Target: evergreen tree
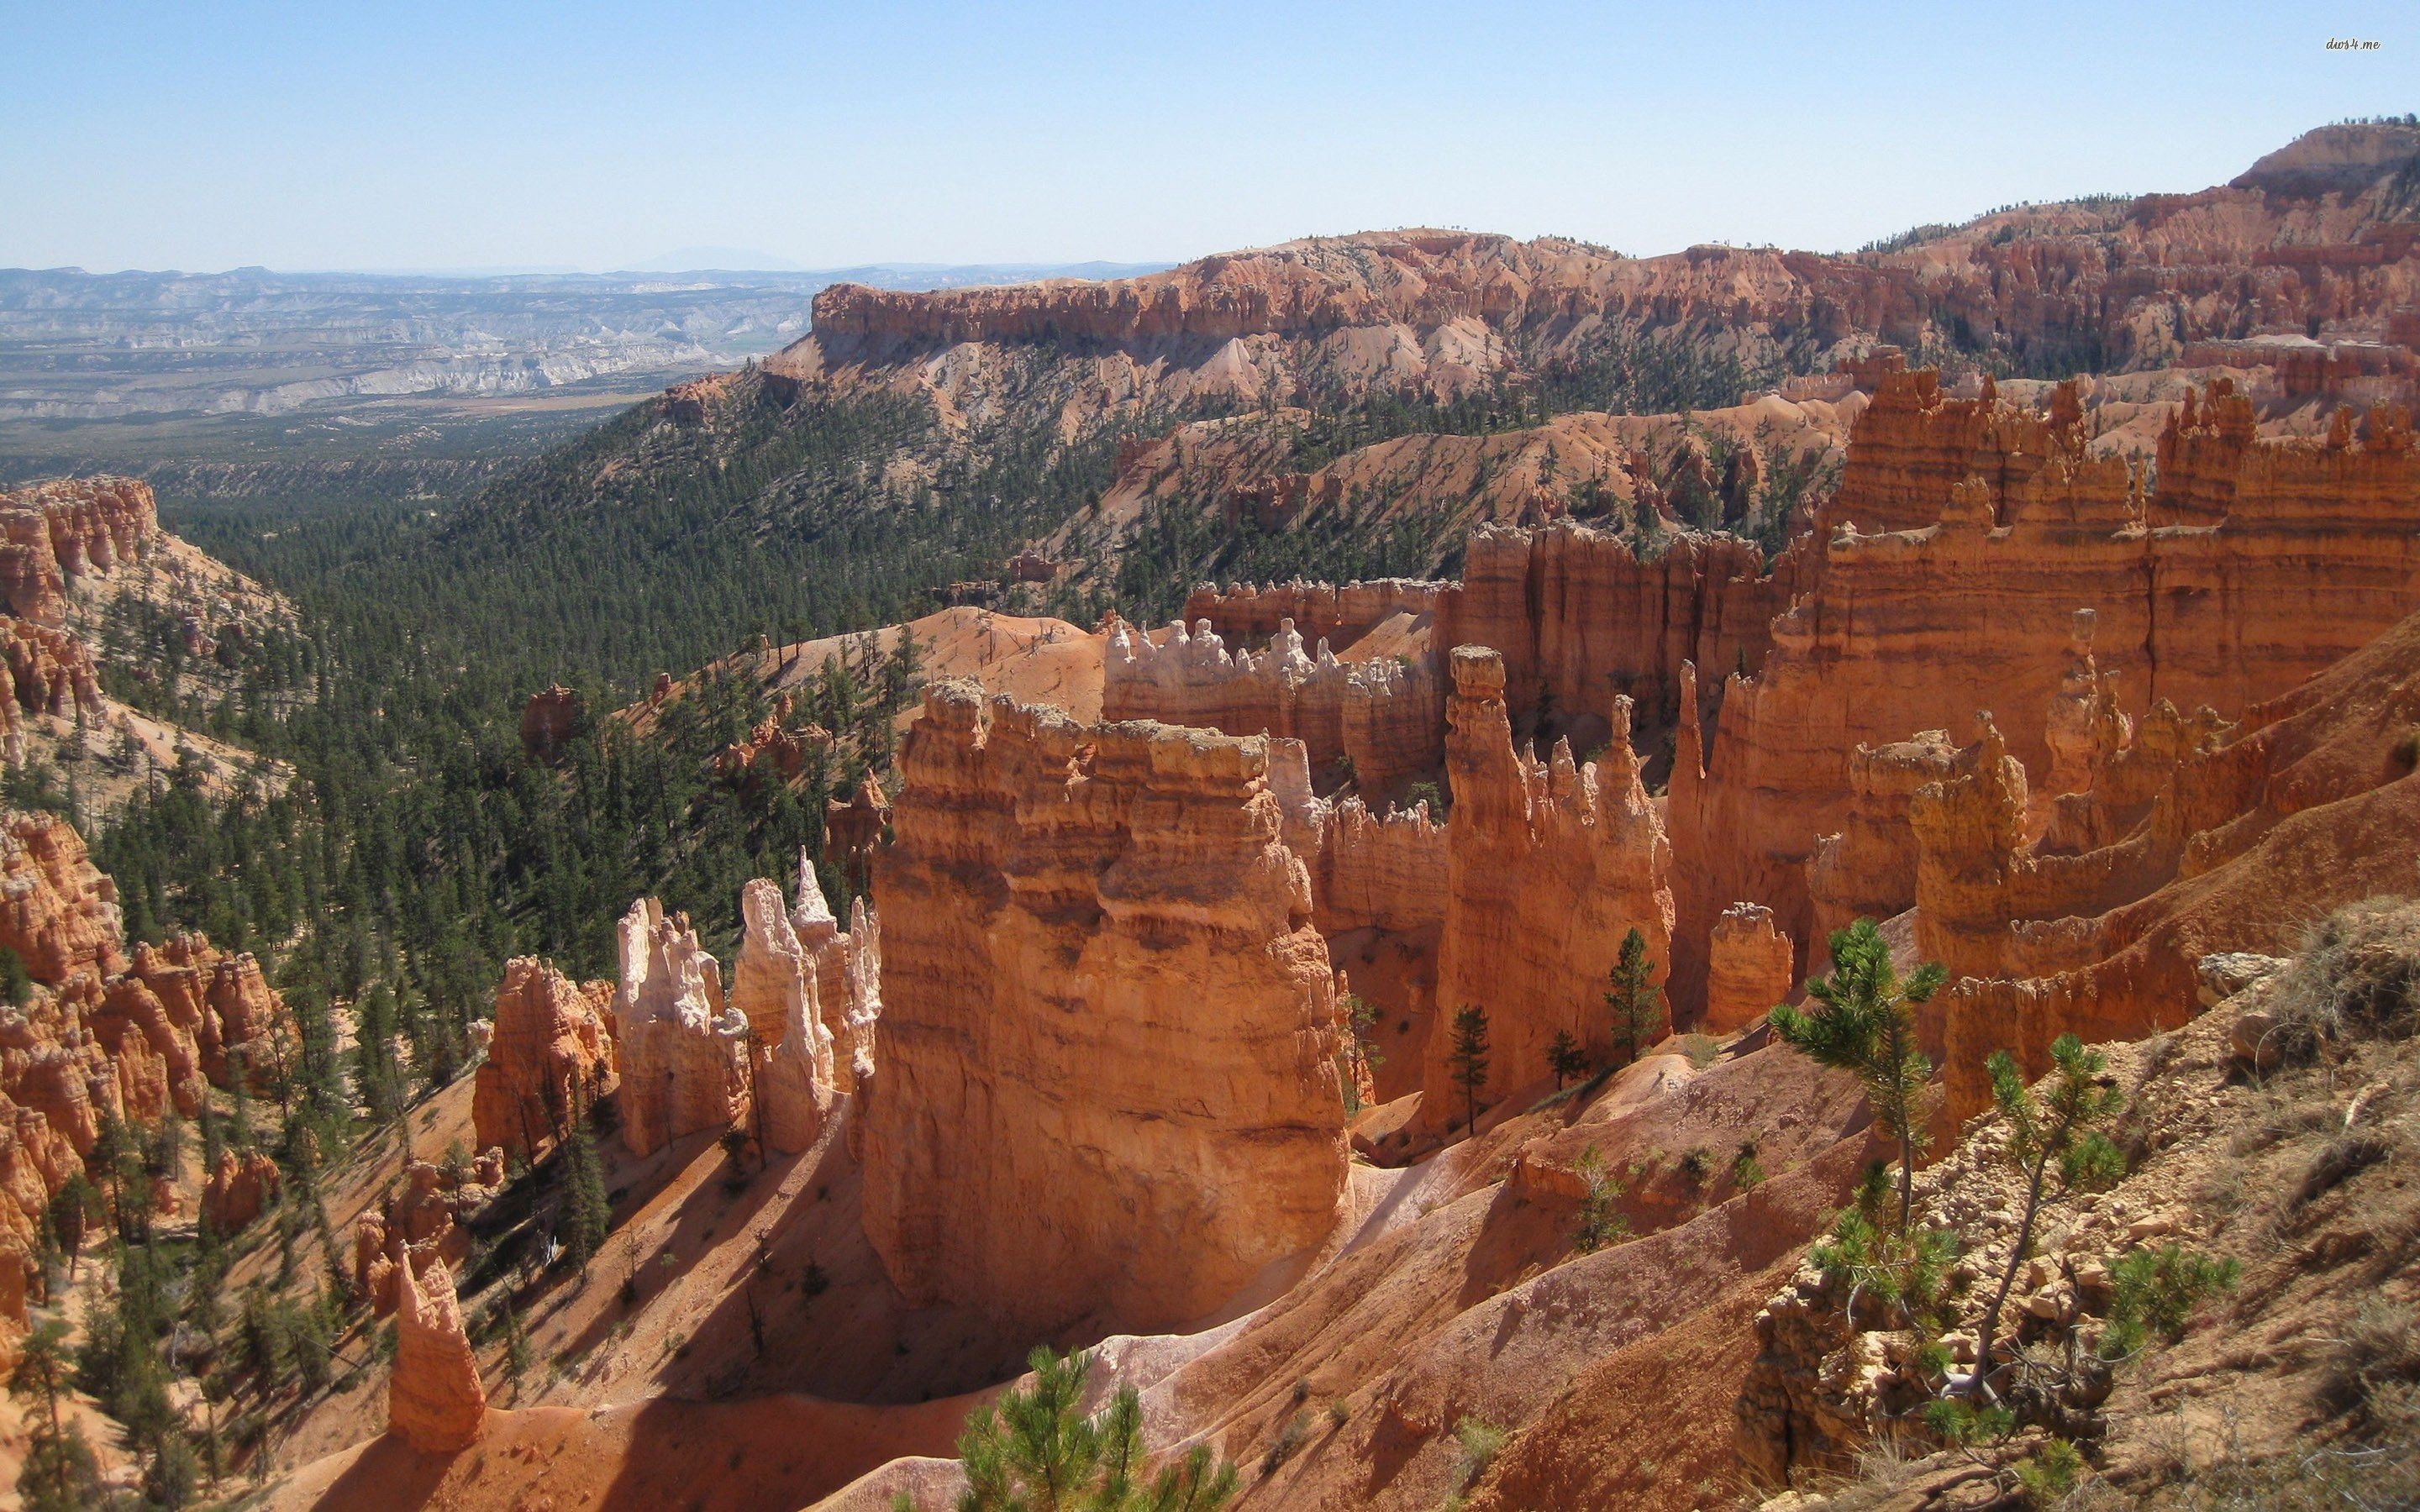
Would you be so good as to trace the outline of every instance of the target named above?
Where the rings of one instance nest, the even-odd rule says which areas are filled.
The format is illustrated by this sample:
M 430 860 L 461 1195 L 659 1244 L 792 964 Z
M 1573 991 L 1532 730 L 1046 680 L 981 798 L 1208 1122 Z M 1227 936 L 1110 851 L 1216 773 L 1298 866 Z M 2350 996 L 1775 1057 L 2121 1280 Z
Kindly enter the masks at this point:
M 1653 1042 L 1663 1024 L 1661 991 L 1651 982 L 1656 964 L 1648 957 L 1646 938 L 1635 926 L 1625 934 L 1610 974 L 1610 988 L 1604 997 L 1611 1015 L 1613 1035 L 1622 1048 L 1622 1065 L 1635 1062 L 1647 1045 Z
M 1922 1099 L 1931 1066 L 1917 1046 L 1911 1007 L 1928 1000 L 1947 980 L 1946 969 L 1938 963 L 1925 963 L 1902 983 L 1891 963 L 1889 949 L 1871 918 L 1863 918 L 1830 936 L 1834 972 L 1807 985 L 1819 1006 L 1806 1014 L 1785 1004 L 1772 1010 L 1768 1019 L 1776 1038 L 1823 1065 L 1849 1071 L 1862 1083 L 1878 1129 L 1900 1146 L 1898 1230 L 1906 1232 L 1912 1203 L 1913 1159 L 1924 1143 Z
M 1014 1390 L 970 1415 L 957 1445 L 969 1486 L 957 1502 L 958 1512 L 1217 1512 L 1235 1497 L 1240 1478 L 1234 1465 L 1218 1462 L 1207 1446 L 1198 1446 L 1185 1458 L 1150 1473 L 1141 1445 L 1142 1414 L 1138 1391 L 1130 1384 L 1120 1387 L 1109 1407 L 1096 1418 L 1086 1418 L 1080 1409 L 1092 1359 L 1081 1351 L 1063 1358 L 1043 1345 L 1029 1357 L 1033 1384 Z
M 611 1227 L 611 1209 L 601 1166 L 585 1115 L 576 1117 L 563 1147 L 564 1180 L 560 1239 L 572 1264 L 584 1272 L 589 1260 L 601 1249 Z
M 2055 1080 L 2046 1097 L 2038 1098 L 2026 1085 L 2015 1059 L 2005 1050 L 1993 1052 L 1987 1063 L 1995 1103 L 2009 1134 L 2003 1152 L 2025 1183 L 2025 1196 L 2018 1234 L 1978 1332 L 1975 1381 L 1987 1399 L 1996 1395 L 1992 1386 L 1998 1319 L 2021 1268 L 2032 1253 L 2035 1226 L 2049 1173 L 2055 1165 L 2066 1189 L 2103 1186 L 2124 1175 L 2124 1158 L 2100 1127 L 2121 1112 L 2125 1099 L 2120 1088 L 2097 1085 L 2106 1062 L 2099 1053 L 2086 1049 L 2076 1034 L 2061 1035 L 2051 1047 Z
M 1584 1076 L 1588 1070 L 1587 1057 L 1578 1041 L 1568 1030 L 1559 1030 L 1547 1049 L 1548 1067 L 1555 1080 L 1557 1091 L 1561 1090 L 1566 1082 Z
M 1448 1060 L 1451 1081 L 1463 1089 L 1466 1102 L 1466 1135 L 1475 1133 L 1476 1097 L 1487 1079 L 1489 1042 L 1488 1017 L 1482 1008 L 1466 1004 L 1456 1011 L 1452 1024 L 1452 1046 Z
M 69 1386 L 68 1326 L 63 1319 L 48 1319 L 39 1321 L 21 1345 L 22 1354 L 8 1381 L 10 1394 L 25 1405 L 26 1453 L 16 1485 L 23 1507 L 29 1512 L 73 1512 L 99 1503 L 100 1489 L 97 1459 L 77 1423 L 63 1419 L 58 1406 Z

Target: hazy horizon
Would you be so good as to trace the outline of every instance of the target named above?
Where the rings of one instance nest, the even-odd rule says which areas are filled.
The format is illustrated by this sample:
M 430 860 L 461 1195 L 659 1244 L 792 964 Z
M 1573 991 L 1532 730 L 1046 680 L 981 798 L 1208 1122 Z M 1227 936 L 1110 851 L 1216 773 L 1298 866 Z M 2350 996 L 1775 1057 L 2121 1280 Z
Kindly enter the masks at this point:
M 269 5 L 20 9 L 16 85 L 0 102 L 0 265 L 36 269 L 339 271 L 497 277 L 506 270 L 653 271 L 683 251 L 747 252 L 774 272 L 887 265 L 1162 264 L 1306 236 L 1421 224 L 1577 237 L 1646 255 L 1710 240 L 1840 251 L 1925 222 L 1958 222 L 2010 201 L 2206 188 L 2316 125 L 2420 105 L 2420 24 L 2409 8 L 2353 4 L 2314 20 L 2268 7 L 2038 7 L 2023 15 L 1885 7 L 1848 16 L 1776 7 L 1723 19 L 1648 8 L 1544 6 L 1484 18 L 1447 6 L 1234 7 L 1212 15 L 1059 2 L 1009 13 L 949 4 L 876 14 L 858 8 L 477 8 L 439 2 L 396 22 Z M 2379 41 L 2376 52 L 2329 51 L 2342 37 Z

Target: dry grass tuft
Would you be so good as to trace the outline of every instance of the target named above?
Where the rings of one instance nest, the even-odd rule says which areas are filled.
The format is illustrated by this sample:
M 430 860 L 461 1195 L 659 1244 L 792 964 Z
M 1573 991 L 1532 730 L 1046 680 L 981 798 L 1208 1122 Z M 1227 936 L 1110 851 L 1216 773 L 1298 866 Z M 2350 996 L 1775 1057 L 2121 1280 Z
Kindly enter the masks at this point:
M 2301 952 L 2286 971 L 2274 999 L 2283 1026 L 2299 1026 L 2319 1038 L 2333 1041 L 2364 1038 L 2402 1039 L 2420 1029 L 2420 907 L 2408 899 L 2381 896 L 2340 907 L 2313 927 Z
M 2392 1384 L 2420 1382 L 2420 1311 L 2408 1304 L 2375 1297 L 2366 1302 L 2335 1344 L 2323 1372 L 2323 1396 L 2337 1412 L 2360 1411 L 2368 1415 L 2381 1390 Z

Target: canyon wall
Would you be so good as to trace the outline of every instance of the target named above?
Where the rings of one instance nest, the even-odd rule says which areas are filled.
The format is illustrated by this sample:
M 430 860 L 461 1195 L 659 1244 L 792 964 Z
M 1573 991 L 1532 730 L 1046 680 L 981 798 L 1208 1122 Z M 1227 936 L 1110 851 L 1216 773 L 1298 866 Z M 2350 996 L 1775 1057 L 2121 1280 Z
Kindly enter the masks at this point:
M 1324 768 L 1349 760 L 1359 791 L 1382 799 L 1422 773 L 1435 770 L 1440 760 L 1442 699 L 1431 658 L 1391 657 L 1348 664 L 1338 660 L 1324 639 L 1309 656 L 1291 619 L 1283 619 L 1261 656 L 1240 647 L 1232 656 L 1205 618 L 1188 630 L 1181 621 L 1171 625 L 1161 643 L 1121 624 L 1111 636 L 1104 665 L 1103 711 L 1108 720 L 1148 719 L 1242 735 L 1261 733 L 1302 742 L 1313 765 Z
M 1681 665 L 1754 671 L 1771 647 L 1770 622 L 1807 587 L 1821 562 L 1803 543 L 1767 567 L 1758 548 L 1736 537 L 1685 532 L 1673 536 L 1658 554 L 1642 561 L 1625 541 L 1581 525 L 1563 522 L 1530 531 L 1481 527 L 1468 538 L 1464 582 L 1439 606 L 1435 644 L 1493 646 L 1505 657 L 1505 697 L 1518 727 L 1568 731 L 1584 749 L 1605 737 L 1605 712 L 1617 695 L 1627 697 L 1658 726 L 1677 717 Z
M 2195 193 L 2005 209 L 1888 251 L 1842 255 L 1711 246 L 1636 259 L 1575 241 L 1422 229 L 1318 238 L 1221 255 L 1142 277 L 911 293 L 839 284 L 814 297 L 812 335 L 768 361 L 763 371 L 790 383 L 927 386 L 949 398 L 945 414 L 971 413 L 983 403 L 1031 401 L 1014 362 L 1016 347 L 1054 348 L 1063 382 L 1044 386 L 1067 420 L 1213 397 L 1267 399 L 1344 388 L 1460 396 L 1504 377 L 1596 358 L 1608 331 L 1722 338 L 1734 348 L 1792 362 L 1875 344 L 1984 346 L 2036 365 L 2132 370 L 2178 363 L 2193 344 L 2260 332 L 2320 330 L 2333 343 L 2397 341 L 2397 315 L 2420 300 L 2420 266 L 2397 186 L 2420 153 L 2420 130 L 2393 124 L 2324 127 L 2264 160 L 2232 183 Z
M 899 758 L 906 779 L 873 881 L 884 923 L 884 1011 L 876 1026 L 881 1087 L 864 1112 L 865 1228 L 894 1282 L 915 1303 L 960 1302 L 1046 1334 L 1078 1322 L 1147 1332 L 1183 1326 L 1219 1306 L 1268 1267 L 1315 1248 L 1336 1222 L 1347 1169 L 1332 979 L 1303 865 L 1282 842 L 1280 808 L 1267 782 L 1269 742 L 1143 723 L 1088 725 L 951 683 L 931 688 Z
M 1568 742 L 1559 742 L 1544 764 L 1516 752 L 1506 710 L 1504 661 L 1493 648 L 1459 645 L 1450 655 L 1455 691 L 1450 704 L 1449 769 L 1454 796 L 1448 823 L 1447 905 L 1439 964 L 1438 1006 L 1424 1060 L 1423 1121 L 1438 1129 L 1461 1115 L 1465 1100 L 1452 1076 L 1453 1014 L 1473 1005 L 1487 1012 L 1491 1058 L 1480 1101 L 1547 1077 L 1547 1047 L 1558 1033 L 1569 1033 L 1598 1065 L 1611 1062 L 1615 1041 L 1605 999 L 1611 966 L 1629 930 L 1641 932 L 1660 982 L 1671 956 L 1673 856 L 1659 817 L 1644 791 L 1629 739 L 1630 700 L 1611 699 L 1610 742 L 1599 761 L 1575 765 Z
M 102 1114 L 138 1124 L 198 1114 L 207 1080 L 221 1084 L 243 1063 L 263 1082 L 300 1045 L 289 1012 L 263 979 L 253 956 L 221 953 L 198 933 L 174 937 L 160 948 L 138 944 L 129 961 L 114 883 L 93 865 L 77 832 L 55 815 L 0 811 L 0 942 L 25 968 L 26 982 L 13 1000 L 0 1004 L 0 1265 L 28 1275 L 50 1197 L 78 1174 L 100 1134 Z M 26 1320 L 22 1288 L 0 1306 L 0 1364 L 11 1357 Z
M 1433 614 L 1443 598 L 1456 588 L 1450 582 L 1400 579 L 1379 579 L 1337 585 L 1300 582 L 1266 585 L 1196 586 L 1187 597 L 1182 618 L 1188 625 L 1205 621 L 1225 640 L 1241 645 L 1267 641 L 1282 630 L 1298 628 L 1306 638 L 1345 649 L 1373 627 L 1399 613 L 1415 617 Z
M 1381 800 L 1444 762 L 1444 689 L 1435 648 L 1477 643 L 1503 654 L 1508 711 L 1520 734 L 1566 734 L 1584 751 L 1606 740 L 1611 700 L 1625 695 L 1658 726 L 1677 717 L 1681 666 L 1688 662 L 1755 670 L 1770 646 L 1769 622 L 1812 583 L 1823 556 L 1804 542 L 1767 568 L 1759 548 L 1731 536 L 1682 532 L 1644 561 L 1621 538 L 1569 521 L 1532 530 L 1480 526 L 1467 538 L 1466 577 L 1459 584 L 1362 583 L 1198 591 L 1190 603 L 1204 610 L 1189 629 L 1179 621 L 1158 643 L 1122 625 L 1113 636 L 1105 671 L 1104 712 L 1113 717 L 1149 717 L 1237 733 L 1265 733 L 1304 741 L 1315 768 L 1349 757 L 1361 792 Z M 1430 618 L 1419 655 L 1340 662 L 1324 641 L 1309 656 L 1291 615 L 1280 615 L 1264 655 L 1228 651 L 1224 625 L 1257 626 L 1276 608 L 1304 605 L 1355 636 L 1359 614 L 1417 610 Z
M 1856 529 L 1861 501 L 1844 487 L 1819 579 L 1773 623 L 1774 648 L 1761 671 L 1726 682 L 1711 766 L 1692 750 L 1686 717 L 1669 802 L 1674 842 L 1688 858 L 1680 907 L 1684 943 L 1703 939 L 1715 913 L 1735 900 L 1762 903 L 1803 942 L 1818 923 L 1807 869 L 1819 837 L 1846 831 L 1856 801 L 1845 753 L 1902 740 L 1911 730 L 1965 730 L 1978 711 L 1991 710 L 2009 752 L 2028 769 L 2048 771 L 2080 609 L 2095 609 L 2099 686 L 2131 708 L 2164 701 L 2241 713 L 2356 650 L 2420 601 L 2420 459 L 2400 412 L 2381 410 L 2320 440 L 2252 440 L 2246 408 L 2221 381 L 2195 412 L 2173 417 L 2162 451 L 2178 460 L 2151 495 L 2122 460 L 2089 455 L 2080 425 L 2055 420 L 2040 430 L 2004 414 L 1940 423 L 1947 447 L 1971 439 L 2047 448 L 2039 467 L 1974 453 L 1931 526 L 1873 535 Z M 1865 802 L 1879 805 L 1891 779 L 1867 757 Z M 1868 895 L 1854 900 L 1864 913 L 1896 912 L 1916 900 Z M 1839 893 L 1842 869 L 1819 863 Z M 1874 895 L 1872 877 L 1850 887 Z
M 156 502 L 149 486 L 135 480 L 107 476 L 78 480 L 60 480 L 0 493 L 0 602 L 11 615 L 52 626 L 63 621 L 69 591 L 76 579 L 107 573 L 141 556 L 158 529 Z
M 2412 887 L 2409 848 L 2377 843 L 2379 836 L 2409 833 L 2420 811 L 2409 738 L 2420 707 L 2420 616 L 2412 617 L 2302 687 L 2252 707 L 2238 726 L 2155 706 L 2125 742 L 2095 752 L 2085 788 L 2059 800 L 2070 809 L 2111 809 L 2110 817 L 2070 819 L 2074 833 L 2115 833 L 2109 843 L 2067 853 L 2026 834 L 2027 773 L 1988 721 L 1958 760 L 1961 772 L 1918 790 L 1911 808 L 1919 854 L 1916 924 L 1920 948 L 1948 963 L 1958 977 L 1920 1015 L 1929 1047 L 1942 1067 L 1952 1119 L 1978 1112 L 1990 1098 L 1981 1062 L 1992 1048 L 2010 1047 L 2032 1075 L 2047 1071 L 2050 1041 L 2068 1031 L 2092 1041 L 2133 1039 L 2176 1026 L 2196 1010 L 2196 964 L 2219 952 L 2290 953 L 2310 923 L 2339 904 Z

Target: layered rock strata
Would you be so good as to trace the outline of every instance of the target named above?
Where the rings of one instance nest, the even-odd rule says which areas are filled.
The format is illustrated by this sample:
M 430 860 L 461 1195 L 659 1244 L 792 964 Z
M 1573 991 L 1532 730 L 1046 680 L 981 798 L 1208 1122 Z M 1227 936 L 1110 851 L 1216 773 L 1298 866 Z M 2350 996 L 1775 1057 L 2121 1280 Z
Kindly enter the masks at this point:
M 2030 1074 L 2046 1070 L 2051 1041 L 2073 1031 L 2089 1042 L 2133 1039 L 2175 1026 L 2197 1010 L 2197 963 L 2211 954 L 2290 952 L 2309 922 L 2340 903 L 2411 887 L 2409 850 L 2377 842 L 2420 819 L 2420 789 L 2410 755 L 2420 709 L 2420 615 L 2289 693 L 2252 706 L 2240 725 L 2157 705 L 2135 725 L 2129 744 L 2095 755 L 2086 790 L 2061 798 L 2071 831 L 2115 833 L 2116 840 L 2088 849 L 2063 852 L 2026 833 L 2027 774 L 1989 720 L 1959 761 L 1961 773 L 1920 788 L 1910 808 L 1919 853 L 1916 925 L 1919 948 L 1947 961 L 1957 977 L 1919 1019 L 1948 1089 L 1948 1116 L 1961 1119 L 1989 1104 L 1983 1060 L 1993 1048 L 2013 1049 Z
M 1303 865 L 1282 843 L 1280 806 L 1267 786 L 1268 742 L 1141 723 L 1089 725 L 957 684 L 932 688 L 900 754 L 906 782 L 874 878 L 886 933 L 878 1095 L 864 1113 L 865 1227 L 888 1272 L 912 1302 L 960 1302 L 1046 1334 L 1081 1319 L 1136 1332 L 1173 1328 L 1210 1313 L 1270 1266 L 1314 1248 L 1335 1223 L 1347 1166 L 1332 979 Z
M 64 619 L 69 593 L 77 579 L 106 574 L 142 555 L 158 530 L 156 502 L 149 486 L 132 479 L 106 476 L 78 480 L 60 480 L 0 493 L 0 602 L 9 613 L 43 625 L 56 625 Z
M 1611 704 L 1611 740 L 1600 760 L 1577 765 L 1565 740 L 1542 763 L 1515 751 L 1505 704 L 1504 659 L 1491 648 L 1460 645 L 1453 650 L 1448 766 L 1454 797 L 1448 822 L 1447 903 L 1439 966 L 1438 1008 L 1424 1059 L 1423 1120 L 1437 1128 L 1460 1115 L 1466 1099 L 1454 1077 L 1452 1017 L 1466 1006 L 1487 1013 L 1491 1061 L 1478 1100 L 1546 1078 L 1548 1043 L 1567 1032 L 1600 1064 L 1610 1062 L 1616 1042 L 1605 999 L 1611 968 L 1628 931 L 1639 930 L 1660 982 L 1669 963 L 1673 922 L 1672 852 L 1629 743 L 1631 702 L 1618 696 Z
M 684 914 L 666 918 L 659 901 L 649 898 L 637 901 L 619 925 L 620 980 L 613 1004 L 622 1079 L 617 1102 L 625 1146 L 643 1157 L 690 1134 L 745 1126 L 749 1114 L 748 1019 L 726 1006 L 719 964 L 700 945 Z
M 1454 584 L 1433 580 L 1381 579 L 1337 585 L 1300 582 L 1268 585 L 1196 586 L 1187 597 L 1181 621 L 1190 624 L 1205 621 L 1225 640 L 1239 644 L 1262 642 L 1297 625 L 1308 639 L 1346 648 L 1375 625 L 1398 614 L 1416 617 L 1432 614 Z
M 1761 1022 L 1773 1007 L 1789 1000 L 1793 983 L 1792 945 L 1788 933 L 1776 932 L 1771 911 L 1755 903 L 1733 904 L 1715 919 L 1710 941 L 1706 1003 L 1701 1027 L 1714 1034 L 1730 1034 Z
M 2009 752 L 2030 769 L 2049 770 L 2054 737 L 2065 741 L 2077 609 L 2095 609 L 2095 688 L 2140 708 L 2161 700 L 2240 712 L 2355 650 L 2420 602 L 2420 459 L 2399 412 L 2373 412 L 2357 440 L 2349 426 L 2326 440 L 2265 441 L 2249 438 L 2240 399 L 2219 386 L 2196 413 L 2175 417 L 2164 447 L 2177 461 L 2152 492 L 2122 460 L 2093 456 L 2065 403 L 2039 428 L 2004 414 L 1941 424 L 1945 446 L 1970 440 L 2046 448 L 2045 457 L 1971 452 L 1934 524 L 1876 535 L 1856 528 L 1862 501 L 1845 487 L 1818 582 L 1773 624 L 1774 649 L 1761 671 L 1727 680 L 1711 766 L 1686 755 L 1676 763 L 1669 810 L 1676 843 L 1691 859 L 1681 901 L 1683 941 L 1702 940 L 1715 912 L 1733 899 L 1763 903 L 1802 939 L 1815 922 L 1807 865 L 1819 836 L 1846 832 L 1854 800 L 1842 753 L 1900 739 L 1911 729 L 1962 729 L 1978 709 L 1994 709 Z M 1885 914 L 1915 900 L 1868 895 L 1860 911 Z
M 1231 655 L 1205 618 L 1189 630 L 1177 621 L 1158 644 L 1121 624 L 1112 633 L 1104 666 L 1104 715 L 1112 720 L 1153 719 L 1241 734 L 1264 734 L 1303 742 L 1312 765 L 1325 768 L 1348 760 L 1361 792 L 1383 797 L 1422 771 L 1434 771 L 1441 756 L 1441 697 L 1432 660 L 1388 657 L 1366 663 L 1340 662 L 1324 640 L 1308 655 L 1291 620 L 1284 620 L 1260 656 L 1241 648 Z
M 2096 349 L 2111 367 L 2161 366 L 2202 340 L 2325 326 L 2331 338 L 2397 339 L 2397 316 L 2420 297 L 2420 267 L 2403 205 L 2420 131 L 2402 124 L 2329 126 L 2270 156 L 2230 184 L 2195 193 L 2002 210 L 1893 252 L 1841 256 L 1704 245 L 1652 258 L 1628 258 L 1577 242 L 1420 229 L 1313 239 L 1215 256 L 1140 278 L 914 293 L 839 284 L 815 296 L 812 334 L 764 364 L 767 383 L 930 387 L 957 416 L 1032 388 L 1032 347 L 1059 365 L 1045 388 L 1066 421 L 1213 399 L 1279 401 L 1316 384 L 1447 398 L 1597 352 L 1607 330 L 1714 337 L 1759 355 L 1959 342 L 2023 355 Z
M 534 1164 L 550 1152 L 618 1081 L 615 1044 L 608 1021 L 613 987 L 605 981 L 575 983 L 546 963 L 530 957 L 510 961 L 496 996 L 486 1057 L 473 1078 L 473 1119 L 478 1148 L 497 1148 Z

